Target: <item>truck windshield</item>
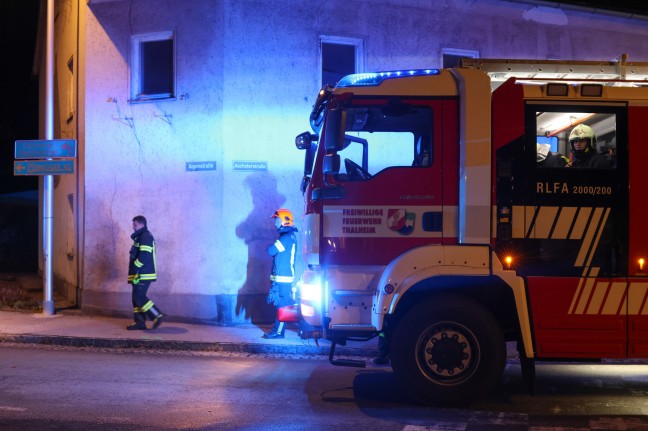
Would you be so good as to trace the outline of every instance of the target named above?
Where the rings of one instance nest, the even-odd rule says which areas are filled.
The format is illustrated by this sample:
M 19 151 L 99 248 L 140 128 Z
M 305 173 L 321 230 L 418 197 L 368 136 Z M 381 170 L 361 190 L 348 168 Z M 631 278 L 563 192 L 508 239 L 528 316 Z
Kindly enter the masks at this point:
M 432 143 L 432 111 L 429 107 L 400 104 L 396 105 L 391 104 L 386 106 L 359 106 L 346 109 L 345 135 L 344 142 L 338 145 L 341 164 L 338 180 L 365 180 L 387 168 L 398 166 L 410 166 L 426 167 L 431 165 Z M 359 167 L 364 172 L 359 172 Z

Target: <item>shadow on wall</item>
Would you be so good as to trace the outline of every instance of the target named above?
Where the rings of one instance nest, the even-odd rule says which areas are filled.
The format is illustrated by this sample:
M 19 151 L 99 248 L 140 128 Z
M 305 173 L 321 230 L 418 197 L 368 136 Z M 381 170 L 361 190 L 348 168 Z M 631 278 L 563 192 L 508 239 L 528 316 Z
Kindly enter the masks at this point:
M 243 312 L 246 320 L 250 319 L 254 323 L 266 323 L 274 320 L 274 308 L 266 302 L 267 293 L 270 286 L 269 276 L 271 271 L 272 259 L 267 252 L 267 247 L 277 239 L 277 234 L 272 215 L 285 201 L 285 196 L 278 192 L 276 178 L 270 173 L 265 172 L 252 174 L 245 179 L 244 184 L 251 194 L 253 206 L 252 210 L 246 219 L 236 227 L 236 235 L 244 241 L 248 248 L 248 257 L 245 281 L 239 290 L 236 305 L 236 315 L 242 317 Z

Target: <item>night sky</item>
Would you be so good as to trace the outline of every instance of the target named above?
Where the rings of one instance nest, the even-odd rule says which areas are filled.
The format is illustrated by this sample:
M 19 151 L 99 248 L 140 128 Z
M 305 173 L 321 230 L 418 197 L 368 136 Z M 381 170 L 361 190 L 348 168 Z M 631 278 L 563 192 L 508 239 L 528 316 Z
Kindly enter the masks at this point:
M 0 47 L 4 57 L 0 69 L 0 86 L 2 97 L 0 101 L 0 195 L 8 193 L 34 189 L 38 187 L 38 177 L 13 177 L 14 143 L 15 139 L 38 139 L 38 78 L 32 75 L 33 60 L 36 43 L 37 24 L 40 0 L 0 0 Z

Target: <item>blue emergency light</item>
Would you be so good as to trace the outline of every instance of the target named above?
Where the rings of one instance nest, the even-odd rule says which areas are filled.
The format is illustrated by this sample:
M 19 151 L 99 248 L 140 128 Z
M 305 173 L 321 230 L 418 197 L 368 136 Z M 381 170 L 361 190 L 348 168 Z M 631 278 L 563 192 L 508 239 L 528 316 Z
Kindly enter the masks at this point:
M 355 86 L 378 86 L 385 80 L 394 78 L 414 76 L 421 76 L 436 75 L 440 74 L 440 69 L 418 69 L 416 70 L 386 71 L 384 72 L 366 73 L 352 74 L 344 77 L 337 83 L 336 87 L 341 88 Z

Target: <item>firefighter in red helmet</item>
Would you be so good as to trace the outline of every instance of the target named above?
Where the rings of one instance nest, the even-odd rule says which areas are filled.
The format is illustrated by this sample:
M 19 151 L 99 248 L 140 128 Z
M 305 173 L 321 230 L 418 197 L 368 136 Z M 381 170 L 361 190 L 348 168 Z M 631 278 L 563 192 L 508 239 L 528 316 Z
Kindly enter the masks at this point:
M 270 276 L 272 283 L 267 299 L 268 303 L 274 305 L 277 309 L 284 306 L 294 304 L 292 288 L 295 277 L 295 265 L 297 240 L 296 236 L 297 228 L 294 227 L 294 218 L 292 213 L 288 209 L 282 208 L 274 212 L 272 216 L 275 220 L 275 225 L 280 237 L 273 244 L 268 247 L 268 254 L 273 257 L 273 261 L 272 272 Z M 263 334 L 263 338 L 270 339 L 284 338 L 284 335 L 286 323 L 278 321 L 275 316 L 275 322 L 270 332 Z

